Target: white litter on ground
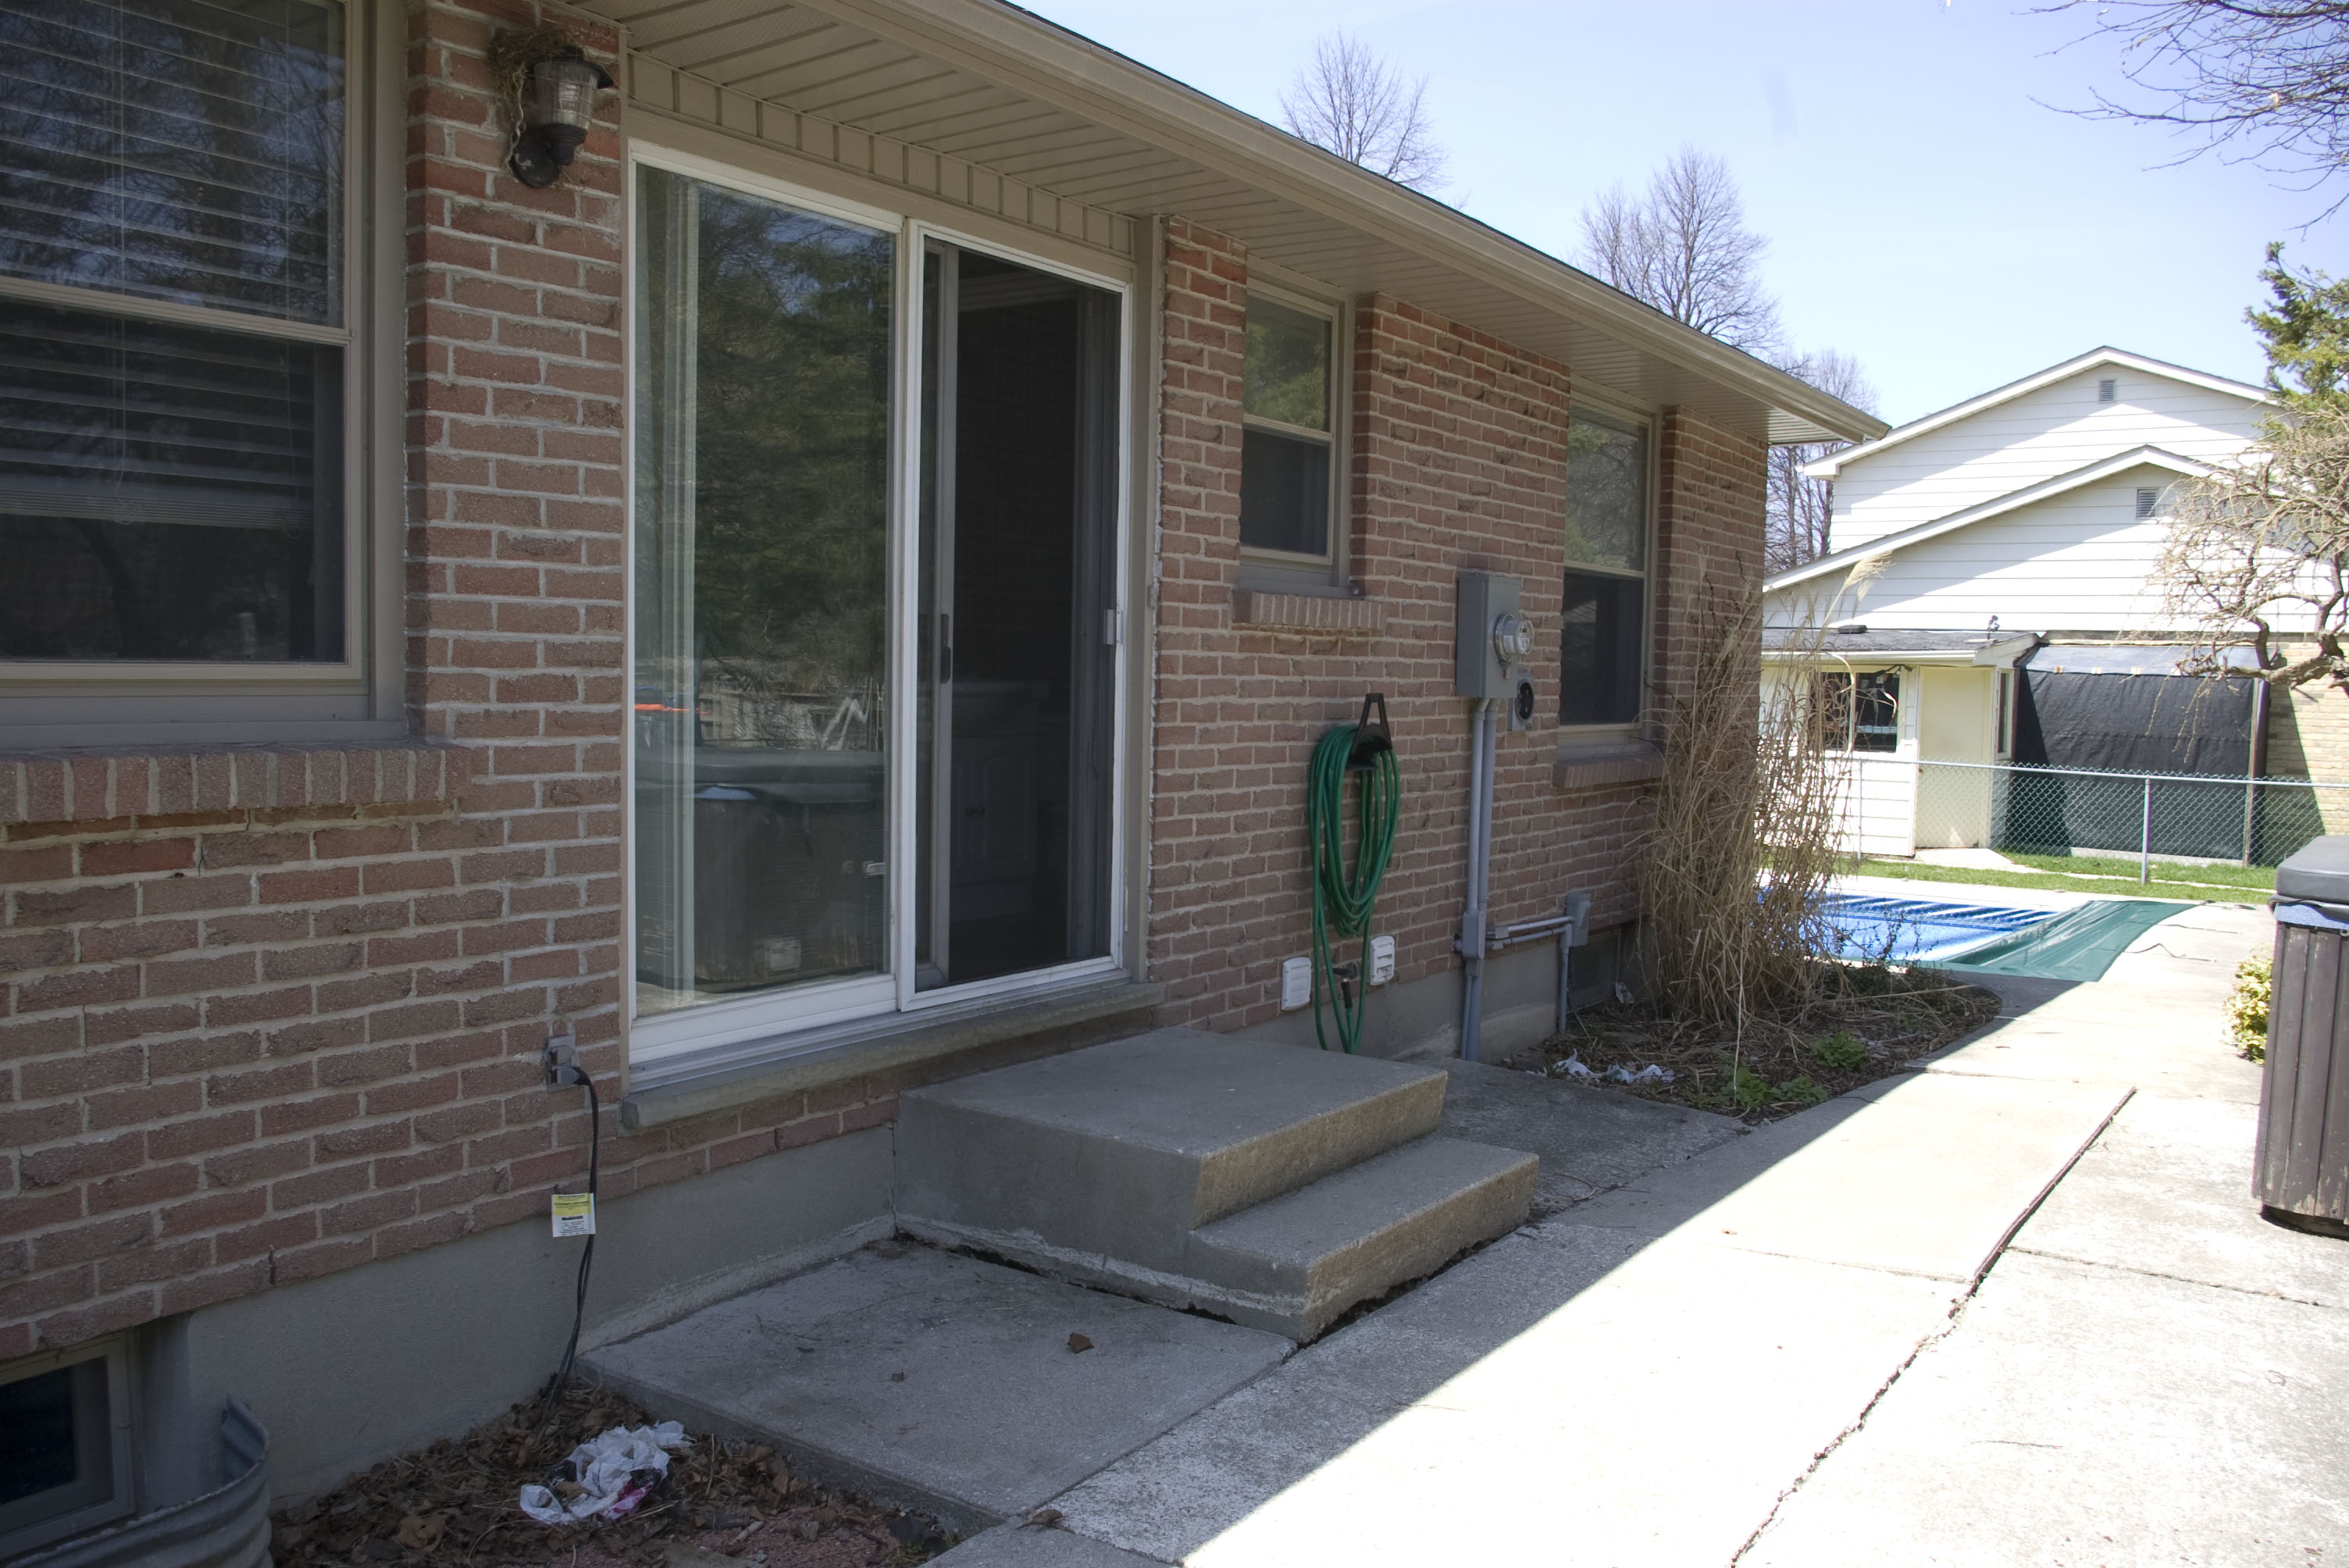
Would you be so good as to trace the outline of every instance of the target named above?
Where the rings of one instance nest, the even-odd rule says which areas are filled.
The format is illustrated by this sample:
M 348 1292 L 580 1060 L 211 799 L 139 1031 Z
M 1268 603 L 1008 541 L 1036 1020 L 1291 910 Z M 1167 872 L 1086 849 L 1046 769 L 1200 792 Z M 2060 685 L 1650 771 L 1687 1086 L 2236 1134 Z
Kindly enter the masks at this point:
M 532 1484 L 522 1487 L 518 1503 L 524 1514 L 545 1525 L 568 1525 L 593 1518 L 619 1519 L 633 1511 L 669 1464 L 668 1451 L 691 1446 L 678 1421 L 632 1429 L 617 1426 L 576 1447 L 565 1460 L 579 1490 L 565 1501 L 544 1485 Z
M 1576 1079 L 1588 1080 L 1602 1079 L 1625 1084 L 1670 1083 L 1675 1080 L 1676 1074 L 1659 1064 L 1652 1063 L 1635 1070 L 1619 1064 L 1612 1065 L 1602 1071 L 1594 1069 L 1580 1060 L 1578 1052 L 1556 1064 L 1556 1069 Z

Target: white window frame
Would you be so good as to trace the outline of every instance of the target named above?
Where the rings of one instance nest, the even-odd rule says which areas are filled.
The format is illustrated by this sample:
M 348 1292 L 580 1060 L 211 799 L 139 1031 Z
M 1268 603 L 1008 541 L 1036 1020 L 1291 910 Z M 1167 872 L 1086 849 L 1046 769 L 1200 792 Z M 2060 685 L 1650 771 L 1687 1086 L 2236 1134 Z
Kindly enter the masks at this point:
M 343 11 L 346 91 L 342 232 L 341 326 L 326 326 L 243 312 L 0 276 L 0 298 L 342 348 L 344 649 L 340 660 L 296 663 L 0 661 L 0 748 L 69 745 L 388 739 L 405 735 L 400 518 L 404 459 L 404 18 L 397 6 L 321 0 Z
M 1327 321 L 1330 329 L 1329 430 L 1316 431 L 1247 413 L 1244 346 L 1241 429 L 1255 428 L 1288 438 L 1326 440 L 1330 465 L 1325 530 L 1328 550 L 1319 553 L 1281 552 L 1239 542 L 1239 588 L 1325 595 L 1342 594 L 1349 585 L 1350 499 L 1351 342 L 1354 310 L 1345 300 L 1321 295 L 1262 274 L 1262 263 L 1252 263 L 1243 297 L 1260 294 L 1281 306 Z
M 1128 604 L 1134 450 L 1132 375 L 1137 292 L 1133 280 L 1090 270 L 876 204 L 854 201 L 657 142 L 633 140 L 624 176 L 625 265 L 632 292 L 637 273 L 637 170 L 649 166 L 893 236 L 895 245 L 887 511 L 888 666 L 886 967 L 876 974 L 792 985 L 644 1015 L 637 1012 L 635 747 L 624 747 L 624 990 L 631 1069 L 639 1069 L 728 1047 L 741 1061 L 771 1061 L 822 1047 L 826 1026 L 901 1016 L 994 997 L 1046 992 L 1102 979 L 1125 970 L 1127 787 L 1132 618 Z M 1112 678 L 1108 953 L 1106 956 L 916 992 L 915 898 L 917 715 L 910 699 L 918 673 L 919 530 L 923 259 L 932 240 L 1112 292 L 1119 300 L 1113 583 L 1119 629 Z M 627 406 L 634 418 L 636 391 L 636 334 L 631 327 L 625 350 Z M 624 664 L 634 670 L 636 588 L 630 566 Z M 634 542 L 636 522 L 632 443 L 626 491 L 627 539 Z
M 0 1559 L 6 1559 L 136 1512 L 139 1483 L 129 1340 L 119 1334 L 92 1341 L 68 1350 L 46 1352 L 0 1366 L 0 1385 L 98 1360 L 105 1361 L 107 1377 L 107 1417 L 109 1426 L 110 1492 L 103 1500 L 38 1517 L 0 1534 Z
M 1560 580 L 1567 572 L 1623 579 L 1636 578 L 1641 583 L 1639 689 L 1640 707 L 1630 719 L 1558 726 L 1561 748 L 1616 744 L 1642 735 L 1650 724 L 1657 629 L 1655 607 L 1661 480 L 1661 419 L 1653 409 L 1577 392 L 1566 410 L 1568 425 L 1578 414 L 1596 415 L 1602 419 L 1640 428 L 1645 435 L 1641 568 L 1630 571 L 1561 558 Z M 1557 673 L 1564 679 L 1563 624 Z M 1564 524 L 1562 499 L 1560 526 Z

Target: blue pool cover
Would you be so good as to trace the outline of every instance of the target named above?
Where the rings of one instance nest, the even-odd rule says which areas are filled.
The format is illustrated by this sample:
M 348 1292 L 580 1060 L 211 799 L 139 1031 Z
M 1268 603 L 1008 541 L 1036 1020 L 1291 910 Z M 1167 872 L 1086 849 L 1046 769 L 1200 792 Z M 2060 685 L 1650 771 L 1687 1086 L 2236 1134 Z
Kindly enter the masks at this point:
M 1987 942 L 2023 932 L 2054 917 L 2054 911 L 1951 903 L 1837 892 L 1823 900 L 1825 914 L 1839 957 L 1864 962 L 1932 963 L 1951 959 Z

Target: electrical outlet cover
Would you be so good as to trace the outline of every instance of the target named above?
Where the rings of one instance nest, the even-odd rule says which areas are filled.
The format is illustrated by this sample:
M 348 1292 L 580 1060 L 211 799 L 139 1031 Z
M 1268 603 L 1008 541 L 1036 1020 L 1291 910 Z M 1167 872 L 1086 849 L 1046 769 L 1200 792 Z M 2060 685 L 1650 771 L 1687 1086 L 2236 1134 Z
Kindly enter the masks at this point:
M 1370 946 L 1370 985 L 1373 986 L 1382 985 L 1392 980 L 1395 969 L 1395 938 L 1391 935 L 1373 935 Z
M 1287 1011 L 1300 1009 L 1310 1005 L 1312 991 L 1311 960 L 1307 957 L 1292 957 L 1282 962 L 1280 1009 Z

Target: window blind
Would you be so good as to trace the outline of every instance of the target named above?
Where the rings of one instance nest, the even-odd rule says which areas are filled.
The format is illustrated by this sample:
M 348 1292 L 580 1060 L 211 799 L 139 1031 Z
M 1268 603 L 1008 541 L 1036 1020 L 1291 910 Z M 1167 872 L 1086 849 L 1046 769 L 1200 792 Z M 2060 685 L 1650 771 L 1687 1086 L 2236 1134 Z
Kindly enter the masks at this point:
M 0 272 L 29 279 L 319 324 L 339 324 L 345 77 L 339 8 L 308 0 L 0 0 Z

